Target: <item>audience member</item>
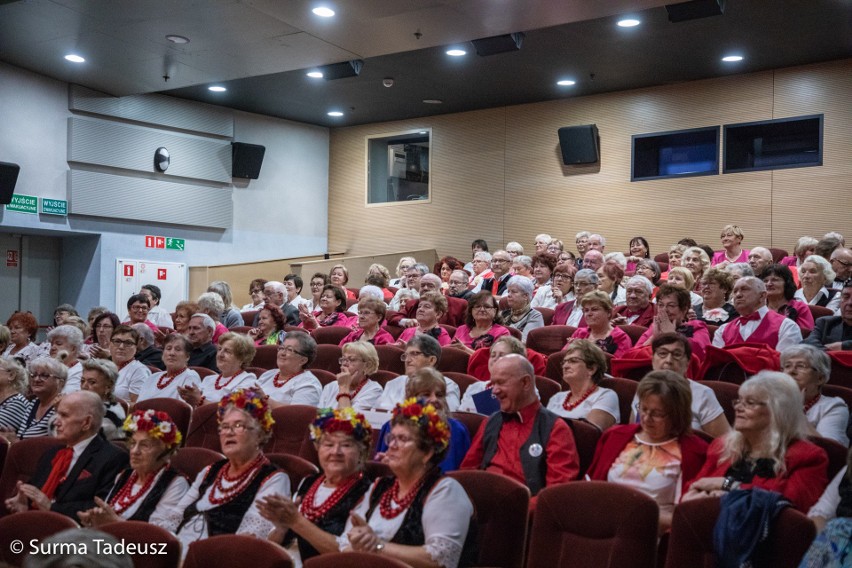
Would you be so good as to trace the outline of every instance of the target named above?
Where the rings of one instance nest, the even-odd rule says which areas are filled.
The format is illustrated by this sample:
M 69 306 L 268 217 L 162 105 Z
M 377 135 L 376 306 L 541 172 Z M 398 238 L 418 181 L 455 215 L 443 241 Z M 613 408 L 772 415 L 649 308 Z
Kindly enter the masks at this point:
M 150 309 L 150 302 L 147 295 L 141 294 L 134 294 L 127 300 L 128 318 L 122 325 L 129 326 L 138 323 L 142 323 L 149 327 L 154 332 L 159 332 L 159 327 L 148 319 L 148 313 Z
M 380 398 L 376 404 L 377 409 L 390 410 L 405 399 L 405 389 L 410 377 L 414 372 L 423 368 L 435 368 L 440 361 L 442 352 L 441 347 L 437 340 L 428 335 L 416 335 L 406 346 L 402 357 L 405 364 L 405 374 L 392 379 L 386 383 Z M 447 392 L 446 403 L 447 407 L 450 412 L 456 411 L 459 407 L 461 394 L 459 386 L 449 378 L 444 377 Z
M 304 304 L 310 301 L 301 296 L 304 283 L 300 275 L 290 273 L 283 278 L 282 284 L 284 285 L 286 293 L 285 305 L 291 306 L 297 310 L 300 304 Z
M 468 287 L 469 277 L 468 273 L 463 270 L 454 270 L 451 275 L 447 283 L 447 298 L 458 298 L 466 301 L 473 293 Z
M 536 236 L 534 240 L 534 254 L 538 255 L 546 252 L 547 247 L 553 239 L 550 235 L 542 233 Z
M 755 247 L 748 253 L 748 263 L 755 275 L 761 277 L 761 276 L 766 268 L 773 264 L 773 257 L 771 252 L 765 247 Z
M 805 340 L 805 343 L 830 351 L 852 350 L 852 279 L 848 279 L 840 294 L 840 315 L 823 317 L 816 320 L 814 329 Z
M 494 277 L 494 273 L 490 269 L 492 257 L 490 253 L 485 251 L 475 253 L 472 263 L 472 270 L 469 282 L 469 288 L 475 292 L 480 290 L 483 281 Z
M 162 370 L 166 369 L 162 359 L 163 350 L 156 345 L 155 341 L 154 334 L 148 327 L 143 324 L 135 324 L 131 327 L 136 330 L 139 336 L 136 353 L 134 358 L 144 365 L 150 367 L 152 366 Z
M 214 292 L 207 292 L 200 295 L 197 300 L 198 307 L 201 312 L 206 314 L 215 322 L 215 329 L 212 338 L 213 344 L 218 344 L 219 338 L 229 331 L 227 327 L 221 323 L 220 318 L 224 308 L 224 304 L 220 295 Z
M 63 395 L 80 390 L 80 382 L 82 371 L 82 365 L 79 357 L 83 344 L 83 333 L 75 327 L 66 323 L 52 329 L 47 335 L 47 341 L 49 345 L 49 356 L 61 360 L 68 369 L 67 377 L 63 389 Z
M 600 386 L 608 365 L 603 351 L 591 341 L 580 339 L 569 344 L 564 351 L 562 362 L 562 380 L 569 390 L 557 393 L 550 398 L 546 408 L 560 416 L 572 419 L 584 419 L 603 431 L 620 421 L 619 401 L 616 392 Z
M 256 346 L 267 345 L 279 345 L 286 335 L 285 328 L 287 324 L 286 318 L 280 308 L 273 304 L 265 304 L 258 312 L 256 316 L 257 326 L 248 331 L 248 336 L 254 340 Z
M 200 385 L 190 384 L 178 388 L 180 396 L 191 406 L 196 407 L 209 402 L 214 402 L 228 396 L 237 390 L 252 387 L 257 383 L 257 376 L 246 370 L 251 363 L 256 353 L 256 348 L 252 340 L 245 335 L 232 332 L 228 332 L 221 337 L 217 350 L 216 363 L 220 374 L 204 378 Z
M 317 272 L 310 278 L 310 291 L 311 295 L 307 302 L 308 311 L 312 313 L 313 312 L 319 310 L 319 301 L 324 287 L 330 283 L 330 281 L 327 275 L 323 273 Z M 297 323 L 293 325 L 298 325 L 298 321 Z
M 153 398 L 168 398 L 181 399 L 180 389 L 192 386 L 200 389 L 201 379 L 197 372 L 188 368 L 193 346 L 189 339 L 179 334 L 172 334 L 166 338 L 163 347 L 162 358 L 166 369 L 162 372 L 153 374 L 143 386 L 137 398 L 137 402 Z
M 349 290 L 346 286 L 349 280 L 349 273 L 347 268 L 342 264 L 336 264 L 331 269 L 329 273 L 329 279 L 331 284 L 340 288 L 345 292 L 345 299 L 356 299 L 353 291 Z
M 512 276 L 511 267 L 513 259 L 511 255 L 505 250 L 498 250 L 492 255 L 491 264 L 492 277 L 484 279 L 480 290 L 487 291 L 496 296 L 504 296 L 506 293 L 506 289 L 509 278 Z
M 215 324 L 214 320 L 204 313 L 197 313 L 192 315 L 188 323 L 186 335 L 192 346 L 192 350 L 189 359 L 188 366 L 193 367 L 200 367 L 207 368 L 218 374 L 219 370 L 216 364 L 216 348 L 212 341 L 212 337 L 215 330 Z
M 522 332 L 522 339 L 525 343 L 529 331 L 544 326 L 544 320 L 542 314 L 530 306 L 533 293 L 533 283 L 525 277 L 516 275 L 509 280 L 506 298 L 508 308 L 500 314 L 505 325 L 517 329 Z
M 831 264 L 822 257 L 815 255 L 811 255 L 805 259 L 799 269 L 799 276 L 802 288 L 794 292 L 796 299 L 808 304 L 825 307 L 833 311 L 834 315 L 838 315 L 840 302 L 839 291 L 843 286 L 832 288 L 836 275 Z
M 781 264 L 773 264 L 763 270 L 761 278 L 766 288 L 766 302 L 768 308 L 794 321 L 799 327 L 803 335 L 812 330 L 814 326 L 814 320 L 809 307 L 805 302 L 795 299 L 796 287 L 790 268 Z
M 581 303 L 582 298 L 587 294 L 596 291 L 599 281 L 597 274 L 592 269 L 582 268 L 574 275 L 573 286 L 574 299 L 561 303 L 555 307 L 552 325 L 566 325 L 576 327 L 584 327 L 586 324 L 583 314 L 583 309 Z
M 706 271 L 702 279 L 701 293 L 703 304 L 694 308 L 697 319 L 708 325 L 718 326 L 730 321 L 739 315 L 728 299 L 733 289 L 734 279 L 730 272 L 718 267 L 712 267 Z M 735 266 L 730 264 L 726 266 Z
M 399 337 L 397 344 L 403 345 L 407 343 L 416 335 L 424 334 L 435 338 L 443 346 L 451 344 L 451 338 L 447 331 L 439 324 L 439 320 L 447 313 L 448 307 L 447 298 L 436 291 L 424 292 L 422 290 L 418 302 L 415 316 L 416 326 L 406 328 Z
M 303 304 L 299 306 L 299 317 L 302 322 L 298 325 L 309 331 L 321 327 L 337 326 L 350 327 L 355 319 L 346 313 L 346 294 L 344 289 L 334 284 L 325 285 L 320 298 L 319 309 L 312 313 L 308 311 L 307 306 Z
M 7 437 L 11 440 L 17 439 L 16 434 L 19 429 L 27 420 L 30 409 L 30 403 L 24 396 L 28 386 L 28 377 L 26 369 L 15 359 L 0 357 L 0 436 Z
M 606 244 L 606 239 L 602 235 L 594 233 L 588 236 L 588 250 L 595 250 L 603 254 L 605 252 Z M 584 265 L 585 268 L 585 262 Z
M 382 386 L 369 378 L 378 370 L 379 360 L 378 355 L 373 345 L 366 342 L 352 342 L 344 345 L 342 349 L 342 356 L 339 361 L 342 371 L 336 375 L 336 380 L 325 385 L 321 392 L 319 404 L 319 408 L 333 408 L 342 409 L 350 407 L 362 412 L 380 406 L 378 401 L 382 395 Z
M 637 274 L 631 277 L 624 288 L 625 296 L 625 304 L 615 307 L 612 321 L 613 325 L 625 325 L 625 324 L 648 327 L 653 323 L 655 312 L 655 306 L 650 302 L 654 289 L 652 282 L 646 276 Z
M 101 430 L 102 435 L 108 440 L 124 440 L 124 434 L 121 428 L 127 415 L 125 409 L 115 397 L 115 387 L 118 377 L 118 369 L 113 362 L 103 359 L 94 358 L 83 362 L 83 374 L 81 382 L 81 390 L 93 392 L 99 396 L 104 406 L 104 413 Z
M 339 346 L 355 341 L 365 341 L 377 345 L 393 344 L 395 340 L 390 333 L 381 327 L 386 315 L 386 306 L 382 300 L 361 295 L 358 304 L 357 327 L 340 341 Z
M 599 250 L 591 249 L 583 256 L 582 268 L 592 270 L 596 272 L 604 263 L 604 256 Z
M 266 398 L 271 408 L 293 404 L 319 406 L 323 385 L 309 369 L 316 357 L 317 345 L 313 337 L 304 332 L 294 331 L 287 335 L 277 350 L 277 368 L 268 370 L 259 377 L 257 391 Z
M 141 286 L 139 293 L 148 297 L 150 306 L 147 318 L 153 323 L 159 327 L 174 328 L 174 324 L 171 316 L 160 304 L 162 296 L 161 288 L 153 284 L 145 284 Z
M 143 385 L 149 380 L 151 373 L 147 367 L 135 359 L 139 337 L 138 332 L 131 327 L 123 325 L 116 328 L 111 338 L 110 350 L 112 360 L 118 368 L 119 372 L 115 390 L 116 396 L 134 404 Z
M 834 250 L 830 256 L 830 263 L 835 273 L 835 278 L 832 287 L 838 289 L 842 288 L 846 280 L 852 278 L 852 251 L 848 248 L 842 247 Z
M 261 278 L 254 278 L 249 285 L 249 295 L 252 301 L 241 308 L 241 312 L 258 310 L 265 304 L 264 287 L 268 280 Z
M 613 326 L 610 321 L 613 313 L 613 306 L 608 294 L 599 290 L 586 293 L 580 301 L 586 326 L 577 328 L 568 340 L 565 350 L 576 340 L 588 340 L 605 352 L 615 357 L 620 357 L 633 347 L 633 343 L 629 336 L 621 328 Z
M 286 320 L 286 324 L 293 326 L 299 325 L 300 321 L 300 311 L 304 304 L 310 312 L 311 305 L 306 302 L 301 303 L 289 302 L 287 286 L 283 283 L 278 281 L 268 281 L 264 286 L 264 295 L 265 299 L 264 306 L 271 305 L 278 306 Z M 254 327 L 258 327 L 260 311 L 257 313 L 251 325 Z M 321 309 L 318 306 L 315 310 Z M 343 306 L 345 307 L 345 300 Z
M 489 291 L 482 291 L 469 298 L 465 324 L 457 328 L 451 345 L 470 353 L 480 348 L 489 348 L 497 338 L 510 333 L 508 329 L 501 324 L 497 300 Z
M 34 342 L 35 337 L 38 330 L 38 323 L 34 316 L 29 312 L 23 312 L 17 311 L 11 315 L 6 324 L 10 332 L 10 342 L 1 356 L 9 358 L 14 357 L 19 359 L 25 364 L 34 359 L 44 354 L 44 349 L 39 345 Z
M 596 271 L 599 279 L 598 290 L 602 291 L 608 294 L 614 306 L 622 306 L 626 303 L 625 290 L 621 283 L 625 273 L 622 267 L 617 263 L 613 261 L 606 261 L 605 264 Z
M 688 314 L 690 306 L 687 291 L 669 284 L 665 284 L 660 287 L 657 296 L 657 311 L 651 327 L 643 334 L 637 342 L 637 346 L 651 345 L 654 339 L 665 333 L 677 333 L 689 339 L 692 351 L 699 359 L 703 360 L 706 349 L 711 342 L 709 332 L 705 323 L 698 319 L 688 320 Z

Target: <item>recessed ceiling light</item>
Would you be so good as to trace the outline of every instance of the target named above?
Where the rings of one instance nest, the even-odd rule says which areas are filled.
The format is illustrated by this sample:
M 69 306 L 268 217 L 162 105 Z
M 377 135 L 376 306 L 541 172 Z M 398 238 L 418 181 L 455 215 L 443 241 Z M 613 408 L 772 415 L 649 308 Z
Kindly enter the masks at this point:
M 213 92 L 224 92 L 228 90 L 224 86 L 220 86 L 212 86 L 208 87 L 208 89 Z
M 315 78 L 323 78 L 323 73 L 319 71 L 311 71 L 306 74 L 308 77 Z
M 165 35 L 166 39 L 170 42 L 177 44 L 186 44 L 190 42 L 189 38 L 183 36 L 177 35 Z
M 316 15 L 321 17 L 325 17 L 327 18 L 335 16 L 335 11 L 327 7 L 322 6 L 322 7 L 313 8 L 312 12 Z
M 443 101 L 439 99 L 423 99 L 422 102 L 426 104 L 442 104 Z
M 84 58 L 78 55 L 74 54 L 69 54 L 65 56 L 65 59 L 71 62 L 77 63 L 81 63 L 86 62 Z
M 446 54 L 451 56 L 458 57 L 466 55 L 466 51 L 461 49 L 451 49 L 446 51 Z
M 557 85 L 562 86 L 571 86 L 576 84 L 576 81 L 572 80 L 564 79 L 566 80 L 561 80 L 557 81 Z
M 624 19 L 617 22 L 617 26 L 627 28 L 638 26 L 641 23 L 639 19 L 627 18 L 629 19 Z
M 743 56 L 737 55 L 730 55 L 722 58 L 722 61 L 727 62 L 738 62 L 743 60 Z
M 327 115 L 333 117 L 341 117 L 345 114 L 343 112 L 337 111 L 331 111 L 327 113 Z

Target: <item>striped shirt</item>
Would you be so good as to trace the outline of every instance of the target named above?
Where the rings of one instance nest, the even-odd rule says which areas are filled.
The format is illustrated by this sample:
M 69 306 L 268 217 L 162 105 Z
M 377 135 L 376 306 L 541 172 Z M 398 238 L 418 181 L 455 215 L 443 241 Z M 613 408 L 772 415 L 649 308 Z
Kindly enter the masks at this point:
M 7 428 L 17 431 L 20 426 L 27 420 L 30 408 L 30 403 L 21 393 L 17 393 L 0 402 L 0 428 Z

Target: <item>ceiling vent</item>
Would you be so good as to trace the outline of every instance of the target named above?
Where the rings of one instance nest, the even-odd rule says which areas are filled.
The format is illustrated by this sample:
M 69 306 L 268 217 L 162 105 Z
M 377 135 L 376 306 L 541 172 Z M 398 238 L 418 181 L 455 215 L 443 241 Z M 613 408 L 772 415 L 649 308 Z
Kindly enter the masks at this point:
M 471 41 L 478 56 L 488 56 L 520 50 L 525 36 L 521 31 L 517 33 L 508 34 L 475 40 Z
M 692 0 L 687 2 L 665 5 L 669 21 L 674 23 L 714 16 L 723 15 L 725 6 L 725 0 Z
M 317 69 L 323 73 L 323 77 L 327 80 L 333 80 L 351 77 L 358 77 L 363 66 L 363 60 L 352 60 L 350 61 L 322 66 Z

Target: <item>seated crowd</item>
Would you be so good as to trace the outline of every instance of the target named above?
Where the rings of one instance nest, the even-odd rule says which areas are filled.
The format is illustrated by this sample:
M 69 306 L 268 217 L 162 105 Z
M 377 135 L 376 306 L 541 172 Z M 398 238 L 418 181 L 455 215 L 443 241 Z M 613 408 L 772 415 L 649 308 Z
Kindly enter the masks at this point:
M 413 566 L 470 566 L 478 547 L 473 503 L 460 483 L 445 473 L 460 469 L 484 470 L 511 478 L 529 488 L 531 516 L 543 488 L 590 479 L 625 485 L 650 496 L 659 505 L 659 535 L 669 532 L 678 503 L 758 488 L 772 492 L 812 519 L 823 543 L 852 527 L 852 468 L 829 471 L 829 449 L 849 447 L 852 382 L 827 385 L 829 378 L 852 366 L 852 256 L 839 234 L 800 238 L 791 257 L 765 247 L 742 248 L 743 230 L 731 224 L 721 231 L 721 251 L 685 238 L 653 258 L 646 238 L 631 238 L 627 252 L 607 252 L 604 236 L 583 231 L 575 236 L 577 255 L 549 235 L 537 235 L 530 256 L 517 241 L 491 254 L 484 240 L 474 240 L 470 264 L 446 255 L 432 269 L 410 257 L 401 257 L 393 280 L 386 267 L 372 264 L 360 289 L 347 287 L 351 274 L 342 263 L 311 277 L 304 295 L 302 277 L 290 273 L 280 281 L 252 280 L 248 290 L 251 301 L 238 310 L 228 282 L 214 281 L 196 301 L 180 301 L 172 314 L 161 308 L 161 289 L 149 284 L 128 299 L 124 316 L 96 307 L 84 321 L 71 304 L 58 305 L 44 343 L 36 343 L 39 324 L 30 312 L 15 312 L 0 329 L 0 434 L 11 444 L 53 436 L 58 443 L 44 452 L 32 478 L 2 497 L 8 513 L 52 509 L 90 528 L 125 520 L 146 521 L 174 533 L 183 546 L 219 534 L 248 534 L 283 547 L 298 565 L 312 556 L 348 550 L 387 555 Z M 316 418 L 303 436 L 313 441 L 319 472 L 296 482 L 263 452 L 273 442 L 274 410 L 291 405 L 316 406 Z M 219 459 L 189 478 L 171 462 L 186 442 L 174 416 L 157 407 L 160 399 L 183 401 L 199 416 L 207 406 L 218 426 Z M 579 442 L 585 427 L 598 437 L 594 451 Z

